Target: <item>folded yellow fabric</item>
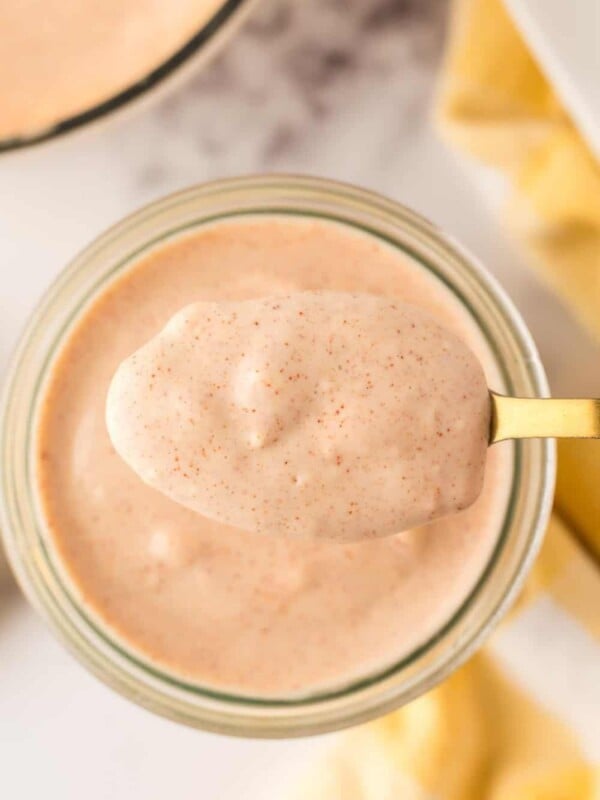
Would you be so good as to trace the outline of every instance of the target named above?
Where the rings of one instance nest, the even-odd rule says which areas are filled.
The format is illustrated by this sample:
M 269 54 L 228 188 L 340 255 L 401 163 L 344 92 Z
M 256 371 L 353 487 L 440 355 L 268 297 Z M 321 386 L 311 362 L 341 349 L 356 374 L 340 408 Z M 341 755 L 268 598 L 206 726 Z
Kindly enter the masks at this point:
M 542 277 L 567 300 L 580 318 L 600 337 L 600 168 L 563 110 L 552 89 L 535 63 L 499 0 L 459 0 L 455 7 L 438 111 L 441 128 L 448 139 L 480 161 L 502 172 L 506 178 L 507 196 L 503 212 L 510 229 L 527 248 Z
M 336 747 L 312 771 L 293 796 L 299 800 L 589 800 L 600 798 L 600 778 L 597 759 L 600 752 L 600 579 L 594 564 L 584 553 L 557 516 L 552 521 L 536 567 L 520 603 L 483 651 L 436 689 L 395 713 L 342 735 Z
M 600 796 L 600 475 L 600 442 L 567 442 L 560 444 L 556 510 L 540 555 L 518 605 L 482 651 L 438 688 L 397 712 L 341 736 L 337 745 L 298 788 L 297 800 L 597 800 Z M 600 168 L 582 141 L 509 18 L 500 0 L 459 0 L 455 3 L 438 108 L 438 121 L 443 134 L 459 148 L 505 177 L 506 197 L 502 213 L 511 232 L 527 250 L 540 275 L 562 295 L 580 319 L 600 338 Z

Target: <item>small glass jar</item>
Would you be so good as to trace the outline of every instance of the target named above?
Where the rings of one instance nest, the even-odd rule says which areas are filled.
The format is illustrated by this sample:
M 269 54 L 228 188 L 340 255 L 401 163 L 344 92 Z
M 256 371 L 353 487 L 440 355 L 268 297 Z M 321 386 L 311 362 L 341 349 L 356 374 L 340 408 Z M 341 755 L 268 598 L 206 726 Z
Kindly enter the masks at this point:
M 148 206 L 111 228 L 74 259 L 46 294 L 25 331 L 8 376 L 0 409 L 0 506 L 4 541 L 10 562 L 28 598 L 82 663 L 110 686 L 141 705 L 179 722 L 223 733 L 255 737 L 286 737 L 311 734 L 352 725 L 392 710 L 431 688 L 462 663 L 491 631 L 517 593 L 538 550 L 550 512 L 555 468 L 555 450 L 552 440 L 531 440 L 515 443 L 510 500 L 495 551 L 473 591 L 447 624 L 428 642 L 383 673 L 343 689 L 306 698 L 272 701 L 230 695 L 183 682 L 136 659 L 104 630 L 98 630 L 63 580 L 37 507 L 33 465 L 35 417 L 47 371 L 66 334 L 84 306 L 118 274 L 159 243 L 206 223 L 245 214 L 284 214 L 326 218 L 357 228 L 398 248 L 444 282 L 475 321 L 489 345 L 507 393 L 522 396 L 547 395 L 546 379 L 532 340 L 520 316 L 497 284 L 470 255 L 421 217 L 394 202 L 350 186 L 307 177 L 267 176 L 226 180 L 189 189 Z
M 0 152 L 14 150 L 53 139 L 78 128 L 89 125 L 132 106 L 135 102 L 151 97 L 157 97 L 160 89 L 164 89 L 177 78 L 182 78 L 186 72 L 185 67 L 194 68 L 210 58 L 224 43 L 242 21 L 245 15 L 258 0 L 223 0 L 202 26 L 175 52 L 138 80 L 121 89 L 101 102 L 95 103 L 75 114 L 67 116 L 46 128 L 9 138 L 0 138 Z

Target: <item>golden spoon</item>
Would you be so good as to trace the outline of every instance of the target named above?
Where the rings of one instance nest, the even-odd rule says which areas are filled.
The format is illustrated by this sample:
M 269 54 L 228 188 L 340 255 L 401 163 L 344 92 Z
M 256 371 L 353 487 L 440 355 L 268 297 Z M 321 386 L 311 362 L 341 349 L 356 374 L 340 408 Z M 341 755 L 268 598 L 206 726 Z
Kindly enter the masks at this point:
M 490 444 L 508 439 L 545 437 L 556 438 L 600 438 L 600 399 L 526 398 L 509 397 L 490 392 L 492 403 L 492 413 L 490 433 Z

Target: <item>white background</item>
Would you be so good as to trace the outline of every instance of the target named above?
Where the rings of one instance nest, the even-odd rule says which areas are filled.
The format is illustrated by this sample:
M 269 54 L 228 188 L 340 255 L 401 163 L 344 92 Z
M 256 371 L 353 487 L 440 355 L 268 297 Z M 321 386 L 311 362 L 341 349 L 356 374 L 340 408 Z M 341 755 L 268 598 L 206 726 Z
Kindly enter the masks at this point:
M 492 184 L 471 179 L 470 169 L 442 146 L 430 124 L 431 97 L 443 38 L 445 3 L 441 0 L 402 3 L 385 0 L 271 0 L 263 4 L 217 60 L 156 100 L 100 125 L 51 144 L 0 157 L 0 374 L 28 313 L 47 285 L 78 249 L 120 216 L 170 191 L 211 178 L 265 170 L 307 172 L 363 184 L 414 207 L 465 243 L 503 281 L 536 336 L 556 393 L 573 394 L 600 391 L 596 377 L 599 354 L 561 305 L 537 283 L 495 222 L 486 200 L 493 200 Z M 164 800 L 234 800 L 278 798 L 324 739 L 283 743 L 237 741 L 189 730 L 149 714 L 116 695 L 92 678 L 57 644 L 0 569 L 0 796 L 16 800 L 45 797 L 54 800 Z

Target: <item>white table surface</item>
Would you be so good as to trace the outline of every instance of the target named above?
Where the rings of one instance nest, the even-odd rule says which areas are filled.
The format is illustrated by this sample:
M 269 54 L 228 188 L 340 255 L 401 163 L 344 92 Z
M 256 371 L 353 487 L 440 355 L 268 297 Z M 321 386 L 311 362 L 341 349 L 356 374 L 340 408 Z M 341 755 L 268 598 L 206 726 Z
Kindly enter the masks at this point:
M 267 170 L 309 172 L 362 184 L 411 205 L 461 240 L 501 279 L 523 313 L 538 342 L 556 393 L 600 392 L 597 364 L 600 354 L 559 303 L 537 283 L 505 237 L 461 163 L 438 141 L 429 124 L 430 100 L 443 36 L 445 0 L 391 3 L 387 0 L 267 0 L 217 60 L 155 103 L 54 143 L 0 158 L 0 374 L 29 311 L 65 262 L 97 233 L 129 211 L 172 190 L 215 177 Z M 0 577 L 0 734 L 0 796 L 17 800 L 43 797 L 52 800 L 164 800 L 252 800 L 277 798 L 327 737 L 291 742 L 256 742 L 228 739 L 183 728 L 154 716 L 119 697 L 90 676 L 57 644 L 8 579 Z

